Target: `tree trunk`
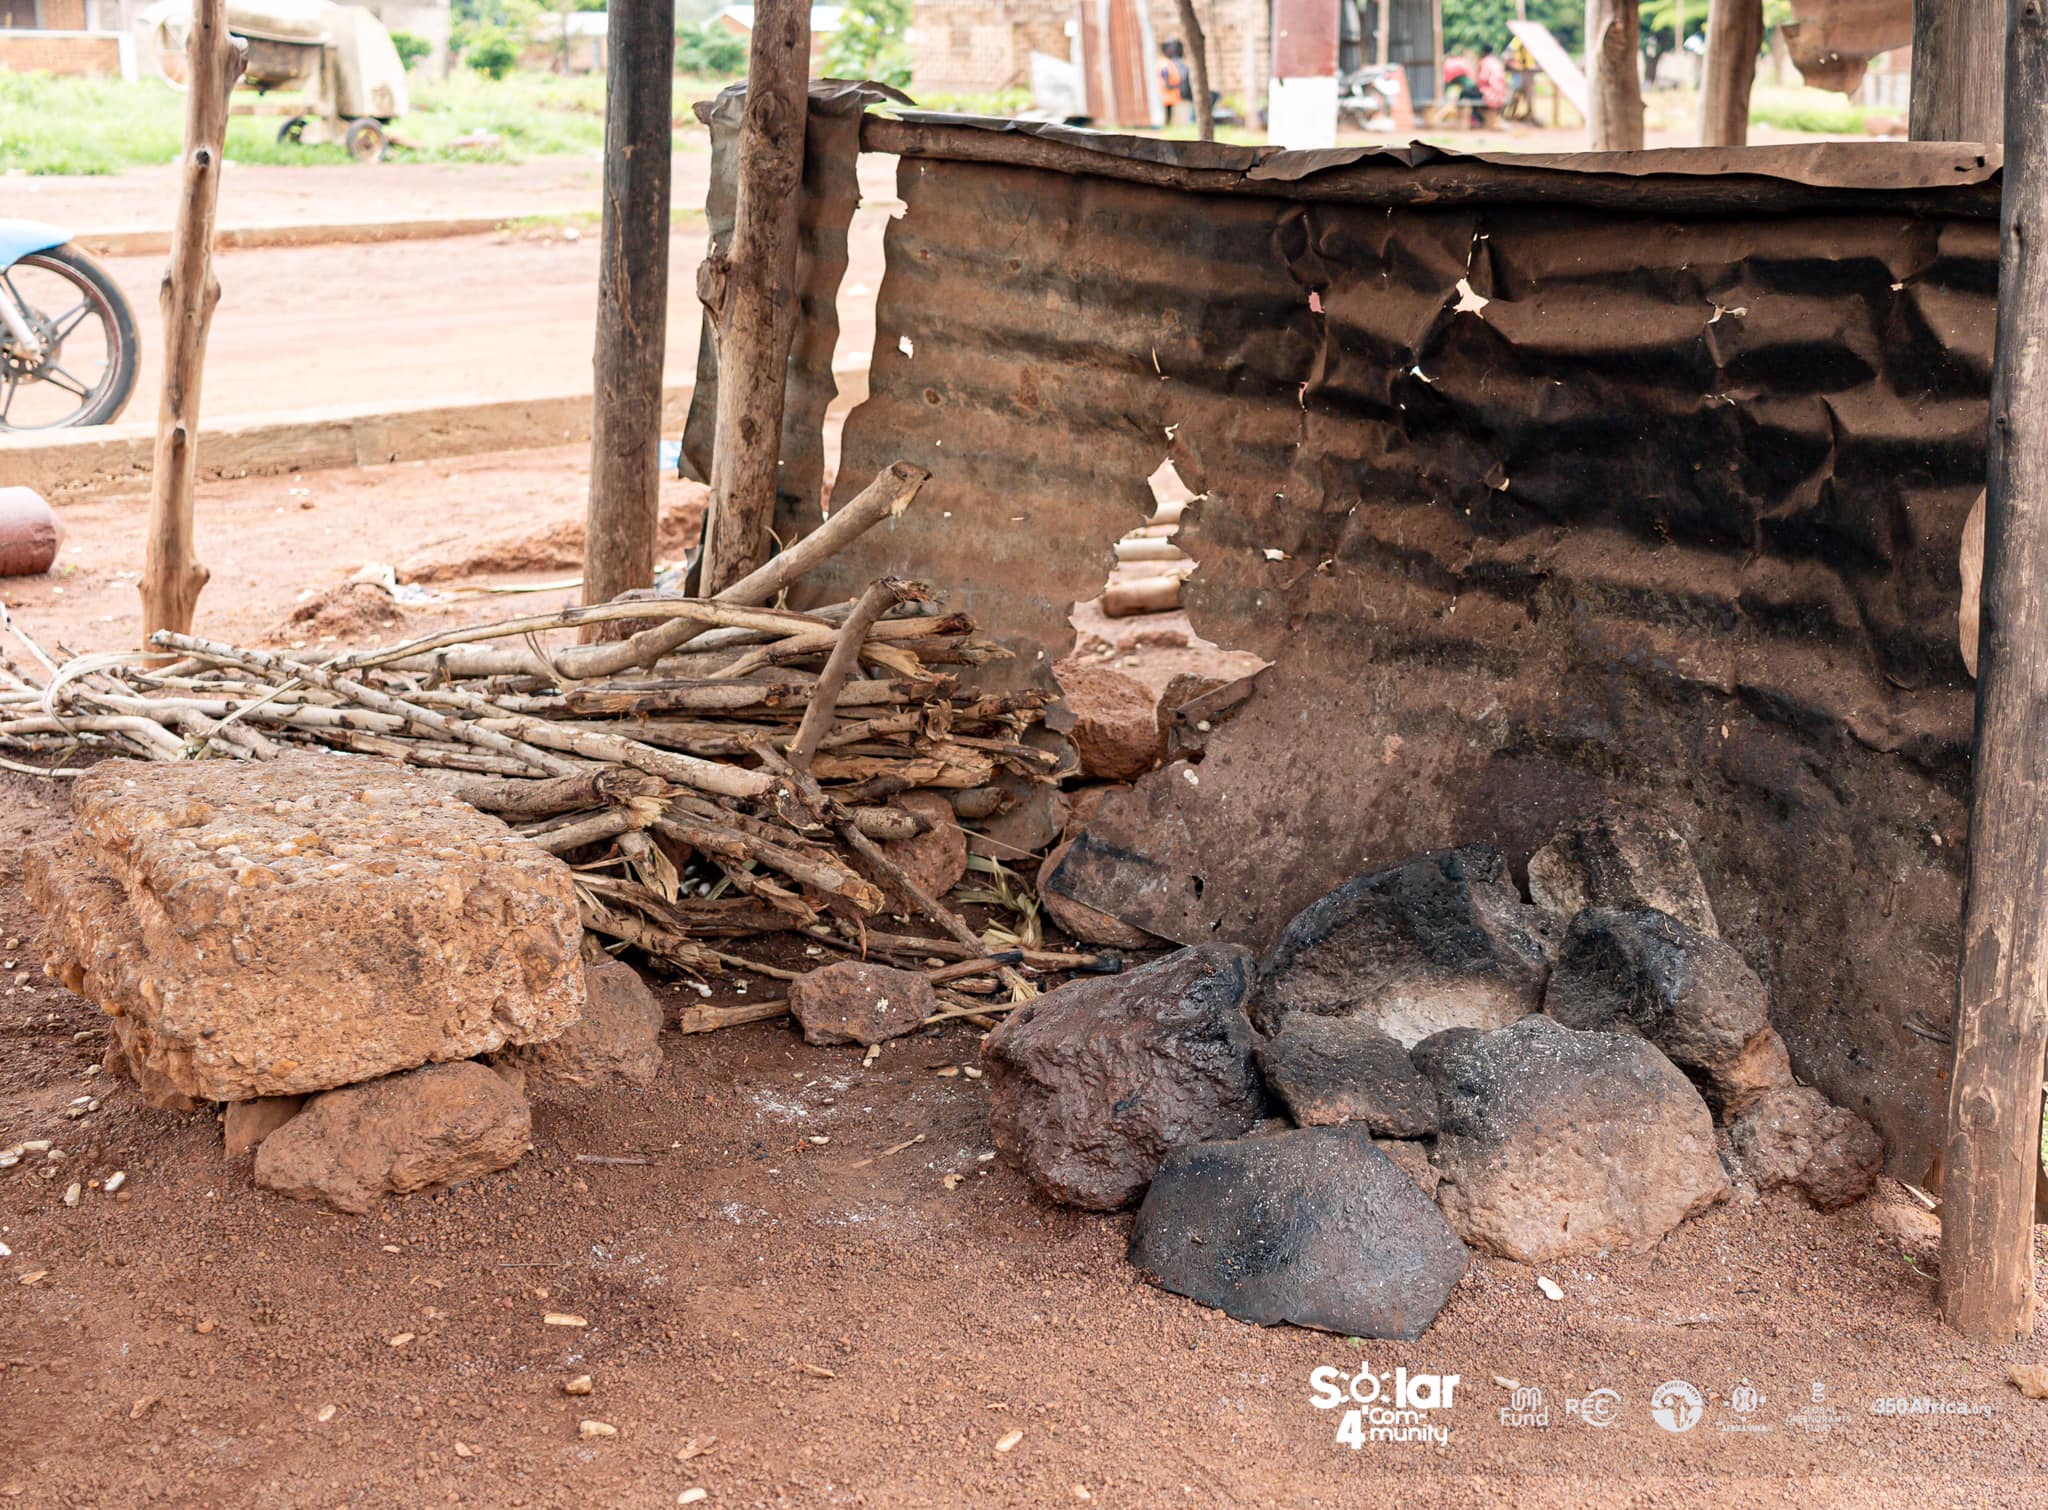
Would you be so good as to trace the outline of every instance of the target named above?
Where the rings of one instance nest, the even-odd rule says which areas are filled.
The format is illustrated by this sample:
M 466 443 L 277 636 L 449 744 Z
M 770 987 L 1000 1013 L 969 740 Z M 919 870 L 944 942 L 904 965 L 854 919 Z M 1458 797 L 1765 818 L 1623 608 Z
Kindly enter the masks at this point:
M 1596 151 L 1641 150 L 1644 139 L 1644 111 L 1638 72 L 1639 0 L 1587 0 L 1586 43 L 1589 107 L 1589 147 Z
M 718 386 L 702 587 L 706 596 L 720 591 L 766 561 L 776 497 L 788 359 L 796 321 L 795 274 L 810 51 L 808 0 L 760 0 L 751 35 L 747 96 L 737 149 L 737 203 L 730 248 L 707 257 L 699 272 L 699 294 L 710 314 L 717 344 Z
M 1746 144 L 1751 93 L 1763 34 L 1763 0 L 1709 0 L 1706 39 L 1705 69 L 1701 93 L 1700 139 L 1702 146 L 1737 146 Z
M 584 551 L 583 602 L 591 605 L 653 584 L 660 495 L 660 453 L 670 233 L 673 0 L 636 0 L 613 9 L 607 44 L 606 131 L 598 322 L 594 359 L 595 394 Z
M 191 631 L 197 600 L 210 574 L 195 555 L 193 509 L 197 467 L 197 435 L 207 335 L 221 289 L 212 271 L 211 254 L 229 97 L 245 66 L 245 46 L 225 30 L 222 0 L 195 0 L 186 44 L 188 81 L 181 190 L 168 265 L 160 290 L 164 343 L 164 365 L 142 580 L 143 644 L 156 630 Z
M 1209 90 L 1209 77 L 1206 35 L 1193 0 L 1177 0 L 1177 7 L 1190 69 L 1194 113 L 1199 139 L 1205 141 L 1214 140 L 1214 109 Z
M 2000 278 L 1993 373 L 1968 869 L 1942 1191 L 1941 1303 L 1945 1321 L 1970 1337 L 2010 1342 L 2031 1332 L 2033 1315 L 2033 1203 L 2039 1159 L 2044 1055 L 2048 1054 L 2048 792 L 2042 783 L 2041 710 L 2048 705 L 2048 439 L 2037 419 L 2048 406 L 2048 349 L 2037 336 L 2048 321 L 2048 157 L 2039 102 L 2048 98 L 2048 18 L 2035 0 L 2014 0 L 2008 48 Z
M 2003 0 L 1914 0 L 1910 121 L 1910 136 L 1916 140 L 1998 142 L 2003 138 L 2006 16 Z

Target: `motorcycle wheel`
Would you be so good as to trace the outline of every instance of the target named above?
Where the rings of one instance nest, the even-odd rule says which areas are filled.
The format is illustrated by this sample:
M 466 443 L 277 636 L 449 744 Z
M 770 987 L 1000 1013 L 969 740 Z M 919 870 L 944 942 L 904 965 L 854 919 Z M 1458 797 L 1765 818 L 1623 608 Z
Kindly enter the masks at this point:
M 119 416 L 133 394 L 140 362 L 140 344 L 131 307 L 107 271 L 96 259 L 69 243 L 23 256 L 0 273 L 0 293 L 22 309 L 43 340 L 44 350 L 34 358 L 13 348 L 0 327 L 0 432 L 108 424 Z

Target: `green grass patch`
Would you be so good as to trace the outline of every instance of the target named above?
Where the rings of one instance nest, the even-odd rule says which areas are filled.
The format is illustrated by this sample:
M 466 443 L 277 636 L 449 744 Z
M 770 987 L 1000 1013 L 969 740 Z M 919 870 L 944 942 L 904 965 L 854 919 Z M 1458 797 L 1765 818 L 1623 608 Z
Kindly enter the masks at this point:
M 45 174 L 105 174 L 173 161 L 182 149 L 184 97 L 160 82 L 62 78 L 41 74 L 0 73 L 0 170 Z M 393 123 L 392 161 L 516 161 L 535 156 L 598 154 L 603 146 L 604 80 L 599 76 L 566 77 L 517 73 L 499 82 L 460 68 L 438 85 L 413 80 L 411 113 Z M 282 116 L 231 117 L 225 152 L 231 162 L 294 165 L 336 165 L 349 161 L 341 145 L 308 146 L 276 140 Z M 688 102 L 715 92 L 718 82 L 679 77 L 676 81 L 678 144 L 704 145 L 703 133 L 688 112 Z M 495 135 L 495 144 L 456 148 L 456 141 L 479 134 Z M 254 92 L 237 92 L 236 104 L 255 103 Z
M 1865 110 L 1841 94 L 1815 89 L 1758 85 L 1752 92 L 1750 122 L 1788 130 L 1821 135 L 1862 135 L 1865 131 Z

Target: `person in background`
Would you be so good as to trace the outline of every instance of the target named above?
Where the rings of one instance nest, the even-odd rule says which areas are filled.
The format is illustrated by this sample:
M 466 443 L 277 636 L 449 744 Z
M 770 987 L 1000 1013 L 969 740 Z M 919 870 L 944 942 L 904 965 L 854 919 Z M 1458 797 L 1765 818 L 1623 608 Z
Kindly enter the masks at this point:
M 1509 95 L 1509 82 L 1506 67 L 1490 44 L 1482 46 L 1476 74 L 1476 80 L 1482 106 L 1475 114 L 1474 125 L 1484 127 L 1487 112 L 1497 112 L 1505 108 Z
M 1473 124 L 1484 124 L 1484 112 L 1473 59 L 1464 55 L 1453 55 L 1446 58 L 1443 68 L 1444 99 L 1447 112 L 1455 105 L 1462 105 L 1470 111 Z M 1455 119 L 1455 114 L 1447 113 L 1443 118 L 1447 124 Z
M 1173 124 L 1175 107 L 1185 102 L 1189 105 L 1188 121 L 1195 121 L 1189 68 L 1185 61 L 1183 43 L 1178 39 L 1167 39 L 1160 43 L 1157 73 L 1165 125 Z
M 1534 120 L 1534 103 L 1533 88 L 1536 65 L 1534 59 L 1518 36 L 1511 41 L 1504 58 L 1509 80 L 1509 95 L 1501 115 L 1502 120 Z

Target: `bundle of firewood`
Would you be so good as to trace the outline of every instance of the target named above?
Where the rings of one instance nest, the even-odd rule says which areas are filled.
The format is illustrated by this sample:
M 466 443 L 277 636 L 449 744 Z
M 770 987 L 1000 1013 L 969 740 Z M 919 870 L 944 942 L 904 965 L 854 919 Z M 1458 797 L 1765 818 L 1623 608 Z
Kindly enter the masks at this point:
M 891 859 L 886 845 L 925 832 L 932 819 L 888 800 L 912 790 L 939 790 L 967 817 L 993 816 L 1022 783 L 1057 781 L 1060 755 L 1025 741 L 1050 697 L 1040 690 L 975 691 L 962 673 L 1003 654 L 964 614 L 942 612 L 929 587 L 892 578 L 872 582 L 856 600 L 802 612 L 770 605 L 794 579 L 909 503 L 925 474 L 900 463 L 801 542 L 717 597 L 648 596 L 442 632 L 381 649 L 306 653 L 248 649 L 186 635 L 156 634 L 149 655 L 86 655 L 59 662 L 10 622 L 32 659 L 0 668 L 0 745 L 9 767 L 60 776 L 86 750 L 173 761 L 214 756 L 266 760 L 286 745 L 312 745 L 446 771 L 453 790 L 573 864 L 586 927 L 688 970 L 740 964 L 779 977 L 793 972 L 737 957 L 709 943 L 791 928 L 831 942 L 891 943 L 867 923 L 886 911 L 921 913 L 942 937 L 901 939 L 896 947 L 981 962 L 1020 996 L 1030 989 L 1010 964 L 1057 966 L 1051 956 L 991 958 L 989 941 Z M 625 637 L 563 643 L 563 632 L 615 625 Z

